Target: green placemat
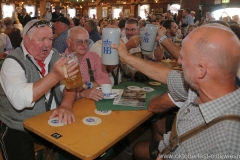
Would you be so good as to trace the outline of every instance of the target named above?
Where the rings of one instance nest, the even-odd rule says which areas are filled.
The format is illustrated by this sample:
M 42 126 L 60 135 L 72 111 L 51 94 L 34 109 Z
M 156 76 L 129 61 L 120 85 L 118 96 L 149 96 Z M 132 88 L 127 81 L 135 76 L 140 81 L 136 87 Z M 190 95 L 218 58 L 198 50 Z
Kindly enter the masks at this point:
M 117 105 L 113 105 L 113 99 L 104 99 L 100 101 L 95 101 L 95 103 L 97 110 L 101 111 L 104 110 L 147 110 L 147 106 L 148 106 L 150 100 L 158 95 L 160 95 L 167 92 L 167 86 L 164 84 L 159 85 L 161 86 L 154 86 L 149 84 L 149 82 L 144 83 L 140 83 L 132 81 L 125 81 L 127 82 L 123 82 L 118 85 L 114 86 L 113 89 L 127 89 L 128 86 L 134 86 L 145 87 L 149 87 L 154 88 L 154 91 L 152 92 L 147 92 L 146 97 L 145 107 L 135 107 L 127 106 Z

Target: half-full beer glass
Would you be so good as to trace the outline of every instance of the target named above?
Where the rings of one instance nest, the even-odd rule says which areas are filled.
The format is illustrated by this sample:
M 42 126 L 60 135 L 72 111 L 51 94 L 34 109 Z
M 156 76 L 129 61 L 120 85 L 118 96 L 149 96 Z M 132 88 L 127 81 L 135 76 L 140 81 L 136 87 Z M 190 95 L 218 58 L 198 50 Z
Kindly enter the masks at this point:
M 81 74 L 79 65 L 77 65 L 79 66 L 74 69 L 79 71 L 74 76 L 70 77 L 66 76 L 69 77 L 65 79 L 65 85 L 67 89 L 71 89 L 76 88 L 83 85 L 82 77 Z M 78 59 L 75 55 L 75 53 L 69 53 L 71 54 L 62 55 L 68 58 L 70 58 L 70 61 L 69 59 L 68 64 L 72 62 L 74 62 L 78 63 Z M 66 69 L 64 72 L 67 72 Z M 68 73 L 64 73 L 66 74 Z

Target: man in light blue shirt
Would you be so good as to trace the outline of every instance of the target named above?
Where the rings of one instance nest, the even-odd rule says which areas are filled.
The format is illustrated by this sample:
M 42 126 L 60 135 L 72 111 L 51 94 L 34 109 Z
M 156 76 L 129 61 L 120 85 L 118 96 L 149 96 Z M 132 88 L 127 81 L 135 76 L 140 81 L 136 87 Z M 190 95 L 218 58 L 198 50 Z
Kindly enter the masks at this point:
M 188 25 L 193 25 L 194 23 L 193 17 L 190 15 L 190 9 L 187 8 L 183 10 L 183 14 L 184 18 L 183 22 L 181 26 L 182 27 L 184 28 L 184 35 L 185 35 Z

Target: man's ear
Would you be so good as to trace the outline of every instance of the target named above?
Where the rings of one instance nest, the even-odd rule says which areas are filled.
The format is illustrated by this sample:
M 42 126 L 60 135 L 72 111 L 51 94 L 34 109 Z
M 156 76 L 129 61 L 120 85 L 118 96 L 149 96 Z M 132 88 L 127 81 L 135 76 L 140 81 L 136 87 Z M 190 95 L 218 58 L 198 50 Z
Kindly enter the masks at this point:
M 30 38 L 26 33 L 23 38 L 23 41 L 27 43 L 29 42 Z
M 200 63 L 199 65 L 198 63 L 197 72 L 197 76 L 199 79 L 203 79 L 206 75 L 207 73 L 207 69 L 204 65 Z
M 166 29 L 166 33 L 169 33 L 170 31 L 170 29 Z
M 137 33 L 140 34 L 140 28 L 138 26 L 137 31 Z
M 66 42 L 68 47 L 70 47 L 70 39 L 68 38 L 67 37 Z

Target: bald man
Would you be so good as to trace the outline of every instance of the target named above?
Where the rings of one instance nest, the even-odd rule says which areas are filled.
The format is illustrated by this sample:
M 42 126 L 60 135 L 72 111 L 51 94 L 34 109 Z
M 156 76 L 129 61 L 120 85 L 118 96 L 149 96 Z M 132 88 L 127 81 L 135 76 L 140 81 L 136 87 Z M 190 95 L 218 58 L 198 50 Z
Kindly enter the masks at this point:
M 177 115 L 176 128 L 179 137 L 188 131 L 197 127 L 202 124 L 209 124 L 215 119 L 227 115 L 240 115 L 240 101 L 239 97 L 240 91 L 235 82 L 235 77 L 238 69 L 240 56 L 238 52 L 240 49 L 240 42 L 233 32 L 226 27 L 216 24 L 209 24 L 201 27 L 193 31 L 184 39 L 178 62 L 182 64 L 183 72 L 176 71 L 172 71 L 158 64 L 138 59 L 128 54 L 122 43 L 120 46 L 112 45 L 112 47 L 117 49 L 122 61 L 136 68 L 150 77 L 163 83 L 167 83 L 169 91 L 174 100 L 186 99 L 185 103 L 181 108 Z M 178 145 L 174 150 L 170 151 L 171 159 L 179 159 L 179 156 L 195 156 L 194 159 L 215 159 L 219 154 L 224 155 L 237 155 L 240 151 L 240 123 L 232 120 L 226 120 L 212 126 L 208 129 L 198 134 Z M 157 151 L 161 152 L 169 143 L 170 131 L 160 143 L 156 142 L 146 142 L 138 143 L 134 149 L 134 158 L 139 160 L 146 159 L 156 159 Z M 164 158 L 160 154 L 158 159 Z M 186 159 L 189 157 L 180 157 Z M 233 160 L 238 157 L 232 157 Z M 153 147 L 158 148 L 156 151 Z M 206 157 L 207 155 L 214 157 Z M 144 67 L 139 67 L 139 65 Z
M 77 94 L 77 99 L 81 98 L 85 98 L 92 99 L 98 101 L 98 100 L 102 100 L 103 96 L 103 93 L 95 88 L 104 84 L 111 84 L 111 82 L 106 70 L 103 64 L 102 63 L 101 58 L 94 52 L 89 51 L 88 47 L 90 43 L 88 31 L 84 28 L 80 26 L 77 26 L 72 28 L 68 31 L 67 45 L 68 43 L 69 49 L 73 52 L 75 52 L 79 60 L 80 69 L 83 81 L 85 82 L 86 86 L 82 87 L 85 89 L 79 91 Z

